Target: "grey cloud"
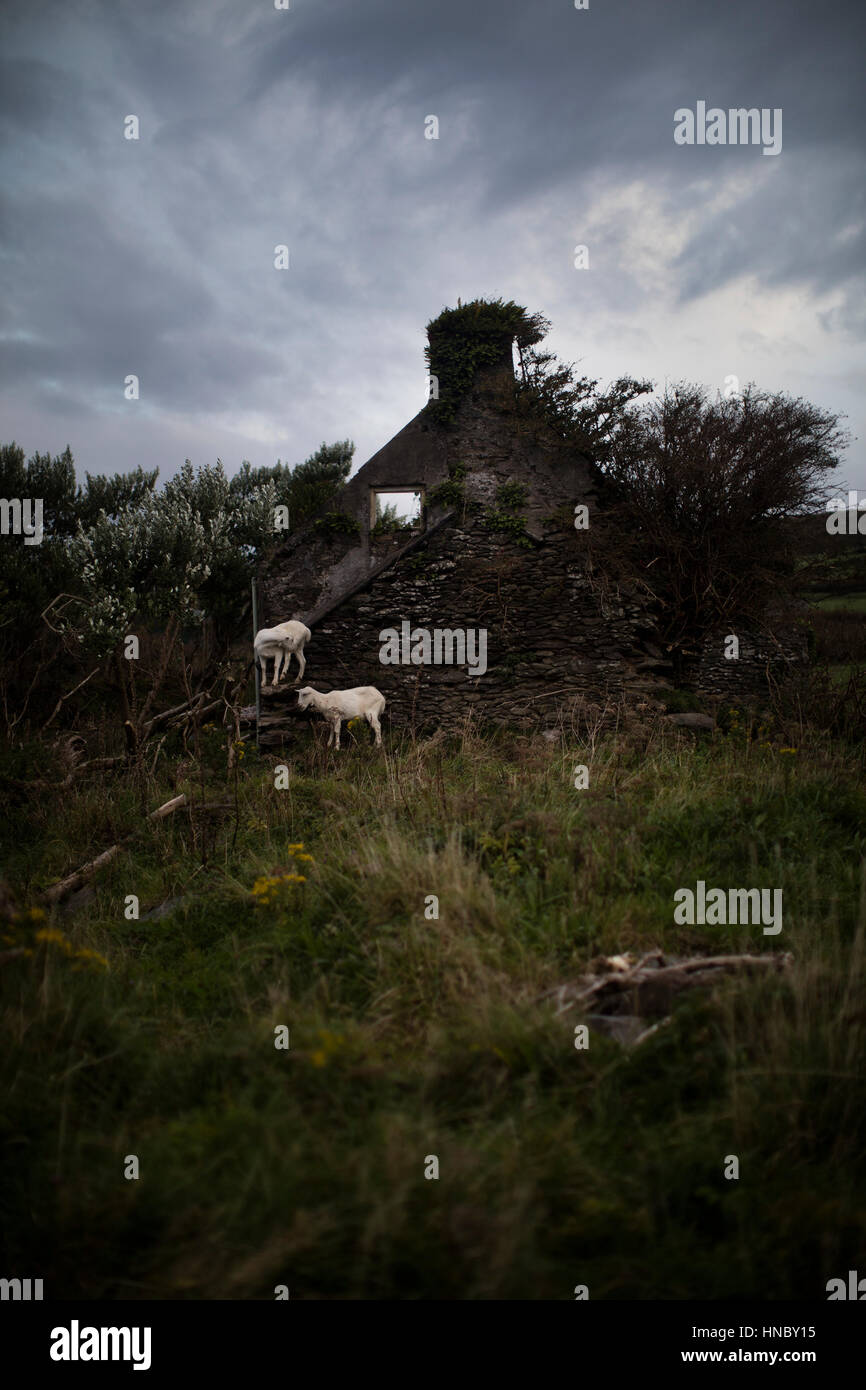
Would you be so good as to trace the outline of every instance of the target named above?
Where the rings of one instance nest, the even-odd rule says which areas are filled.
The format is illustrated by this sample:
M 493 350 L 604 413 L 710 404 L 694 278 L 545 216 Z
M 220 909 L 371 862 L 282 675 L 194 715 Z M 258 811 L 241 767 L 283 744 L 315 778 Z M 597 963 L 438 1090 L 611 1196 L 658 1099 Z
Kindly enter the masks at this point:
M 671 312 L 752 274 L 767 291 L 795 284 L 840 349 L 823 371 L 850 393 L 843 343 L 863 338 L 863 17 L 847 5 L 666 0 L 664 6 L 596 0 L 579 13 L 564 0 L 443 0 L 435 5 L 394 0 L 293 2 L 288 14 L 242 0 L 50 1 L 35 8 L 22 2 L 4 11 L 5 80 L 0 83 L 0 122 L 9 142 L 3 173 L 0 354 L 4 414 L 41 409 L 57 423 L 67 409 L 73 448 L 83 468 L 114 467 L 113 382 L 139 372 L 151 409 L 173 415 L 130 441 L 130 454 L 175 440 L 176 457 L 154 460 L 171 473 L 190 444 L 178 421 L 229 412 L 268 419 L 303 458 L 328 431 L 357 438 L 361 457 L 420 407 L 425 321 L 458 296 L 501 293 L 525 301 L 536 284 L 553 325 L 598 332 L 626 316 L 651 327 L 657 289 L 651 274 L 629 263 L 626 248 L 641 210 L 600 222 L 590 276 L 576 280 L 569 256 L 602 191 L 642 181 L 674 224 L 695 216 L 695 229 L 673 264 Z M 783 107 L 784 153 L 771 162 L 756 149 L 675 147 L 672 114 L 700 98 L 719 105 Z M 722 212 L 710 213 L 701 186 L 756 167 L 775 166 Z M 274 449 L 252 437 L 238 445 L 258 463 L 272 461 Z M 142 117 L 141 141 L 122 140 L 121 119 L 130 110 Z M 273 270 L 273 246 L 289 243 L 293 268 L 282 276 Z M 423 119 L 432 113 L 441 119 L 440 141 L 423 140 Z

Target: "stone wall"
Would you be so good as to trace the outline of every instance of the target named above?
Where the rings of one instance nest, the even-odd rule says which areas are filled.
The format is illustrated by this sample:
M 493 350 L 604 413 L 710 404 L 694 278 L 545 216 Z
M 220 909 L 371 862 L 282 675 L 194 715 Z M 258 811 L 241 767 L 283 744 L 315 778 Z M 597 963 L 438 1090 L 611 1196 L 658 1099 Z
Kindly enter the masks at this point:
M 377 575 L 320 620 L 307 647 L 305 683 L 323 691 L 369 684 L 378 687 L 388 700 L 384 728 L 454 728 L 471 709 L 483 719 L 525 728 L 555 722 L 560 705 L 575 695 L 597 700 L 623 693 L 650 693 L 660 684 L 652 641 L 652 616 L 645 601 L 604 587 L 587 569 L 580 532 L 550 524 L 543 538 L 526 548 L 512 538 L 488 532 L 479 518 L 462 523 L 453 516 L 415 544 L 412 553 Z M 406 619 L 414 629 L 486 629 L 487 672 L 471 677 L 463 665 L 382 665 L 380 632 L 399 628 Z M 290 734 L 296 694 L 288 689 L 262 696 L 268 734 Z
M 805 668 L 808 662 L 808 639 L 802 621 L 802 605 L 792 604 L 786 607 L 779 607 L 766 615 L 765 623 L 760 631 L 746 628 L 736 623 L 707 635 L 701 645 L 700 653 L 684 666 L 683 683 L 705 697 L 734 705 L 767 703 L 772 685 Z M 732 633 L 739 638 L 739 656 L 735 659 L 725 657 L 726 637 Z

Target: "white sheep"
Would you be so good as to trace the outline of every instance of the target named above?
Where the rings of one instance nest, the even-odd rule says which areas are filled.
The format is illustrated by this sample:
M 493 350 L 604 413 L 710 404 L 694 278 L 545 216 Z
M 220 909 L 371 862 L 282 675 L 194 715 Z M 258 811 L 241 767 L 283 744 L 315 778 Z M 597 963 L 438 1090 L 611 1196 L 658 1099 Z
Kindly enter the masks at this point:
M 267 658 L 274 658 L 273 686 L 277 686 L 280 676 L 281 661 L 283 676 L 288 672 L 292 654 L 296 656 L 299 667 L 295 682 L 303 678 L 305 667 L 304 646 L 311 638 L 311 632 L 302 622 L 291 620 L 270 629 L 261 629 L 256 635 L 254 641 L 255 659 L 259 662 L 262 672 L 262 684 L 267 685 Z
M 374 687 L 366 686 L 343 690 L 321 693 L 308 686 L 298 691 L 299 708 L 303 710 L 311 707 L 325 718 L 332 727 L 328 742 L 328 748 L 336 736 L 336 749 L 340 750 L 340 730 L 342 721 L 358 717 L 365 718 L 374 732 L 376 746 L 382 746 L 380 718 L 386 703 L 385 697 Z

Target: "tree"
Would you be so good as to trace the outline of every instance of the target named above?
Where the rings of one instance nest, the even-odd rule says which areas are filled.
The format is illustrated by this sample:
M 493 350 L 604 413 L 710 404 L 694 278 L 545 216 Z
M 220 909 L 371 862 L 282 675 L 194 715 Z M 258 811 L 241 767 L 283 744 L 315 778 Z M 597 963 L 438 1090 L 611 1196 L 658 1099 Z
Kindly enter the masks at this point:
M 247 499 L 270 483 L 274 487 L 274 504 L 288 506 L 291 528 L 296 529 L 317 512 L 346 481 L 350 472 L 355 446 L 351 440 L 347 439 L 330 445 L 323 443 L 315 453 L 293 469 L 279 461 L 275 466 L 254 469 L 246 460 L 230 483 L 231 496 L 237 500 Z
M 40 544 L 25 545 L 22 537 L 3 538 L 0 548 L 0 657 L 7 655 L 11 661 L 32 641 L 39 624 L 39 615 L 55 594 L 69 588 L 75 576 L 66 548 L 67 540 L 76 530 L 79 492 L 71 453 L 68 447 L 62 455 L 34 454 L 26 462 L 24 450 L 14 442 L 0 447 L 0 497 L 39 500 L 43 503 L 43 536 Z
M 615 381 L 605 390 L 599 390 L 599 379 L 576 376 L 575 364 L 560 363 L 552 352 L 544 352 L 518 344 L 521 374 L 516 386 L 518 406 L 544 418 L 562 438 L 593 461 L 600 462 L 606 458 L 616 431 L 634 401 L 653 391 L 653 382 L 624 376 Z
M 81 602 L 67 604 L 63 625 L 85 647 L 101 653 L 110 650 L 135 622 L 164 624 L 170 615 L 187 624 L 204 611 L 220 625 L 231 626 L 243 605 L 254 568 L 280 537 L 274 530 L 275 506 L 286 503 L 293 528 L 315 513 L 348 478 L 355 446 L 349 439 L 321 447 L 294 469 L 278 461 L 275 466 L 253 469 L 247 461 L 230 481 L 220 461 L 195 469 L 189 460 L 158 492 L 156 469 L 104 476 L 85 475 L 85 486 L 78 486 L 70 448 L 57 457 L 36 453 L 26 463 L 23 449 L 15 443 L 0 447 L 0 496 L 43 499 L 44 535 L 41 545 L 8 544 L 0 548 L 0 630 L 10 658 L 42 628 L 38 617 L 59 594 L 76 595 Z
M 130 473 L 107 476 L 85 474 L 85 488 L 80 492 L 76 507 L 76 518 L 85 526 L 93 522 L 102 510 L 109 517 L 117 516 L 124 508 L 137 506 L 155 487 L 158 476 L 158 469 L 144 471 L 140 466 Z
M 685 383 L 668 387 L 662 397 L 625 411 L 605 439 L 600 461 L 602 526 L 595 531 L 595 541 L 623 572 L 642 579 L 661 601 L 660 628 L 673 651 L 682 655 L 707 628 L 738 618 L 757 617 L 794 567 L 786 518 L 823 509 L 829 495 L 827 478 L 850 439 L 837 414 L 783 393 L 767 393 L 750 384 L 739 396 L 710 398 L 705 387 Z
M 85 486 L 78 485 L 69 447 L 59 457 L 36 453 L 28 460 L 15 442 L 0 447 L 0 496 L 43 500 L 43 536 L 40 544 L 26 545 L 22 536 L 0 545 L 0 701 L 9 729 L 20 724 L 31 697 L 55 704 L 57 692 L 44 675 L 52 666 L 70 680 L 69 656 L 89 657 L 90 663 L 118 650 L 122 637 L 158 630 L 157 644 L 168 660 L 184 627 L 208 620 L 205 647 L 211 655 L 235 629 L 249 594 L 249 580 L 256 566 L 281 539 L 274 526 L 276 504 L 286 502 L 293 527 L 321 507 L 350 474 L 354 445 L 348 440 L 322 446 L 294 470 L 279 462 L 272 468 L 253 469 L 247 462 L 230 481 L 221 462 L 195 469 L 190 461 L 158 491 L 158 470 L 140 469 L 108 477 L 85 475 Z M 157 684 L 164 679 L 166 668 L 160 656 L 156 669 Z

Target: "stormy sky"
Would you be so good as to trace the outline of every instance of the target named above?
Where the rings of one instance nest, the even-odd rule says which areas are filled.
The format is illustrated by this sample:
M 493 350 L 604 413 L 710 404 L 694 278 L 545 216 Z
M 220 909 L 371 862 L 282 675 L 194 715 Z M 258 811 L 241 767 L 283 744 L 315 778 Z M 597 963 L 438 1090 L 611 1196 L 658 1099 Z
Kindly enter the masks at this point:
M 553 321 L 548 347 L 603 382 L 624 373 L 724 387 L 732 376 L 845 413 L 855 436 L 842 473 L 852 487 L 866 488 L 864 60 L 866 10 L 834 0 L 591 0 L 583 11 L 567 0 L 292 0 L 287 11 L 262 0 L 4 0 L 0 13 L 2 156 L 0 191 L 0 440 L 55 453 L 70 443 L 80 475 L 158 465 L 164 479 L 184 462 L 299 462 L 324 441 L 352 437 L 359 466 L 419 410 L 425 401 L 424 324 L 441 309 L 480 295 L 513 299 Z M 782 110 L 781 152 L 765 156 L 761 144 L 676 145 L 674 111 L 698 104 Z M 125 400 L 124 379 L 140 378 L 140 400 Z M 275 246 L 289 247 L 289 269 L 274 269 Z M 129 115 L 139 121 L 139 140 L 123 138 Z M 575 268 L 577 245 L 588 247 L 589 268 Z

